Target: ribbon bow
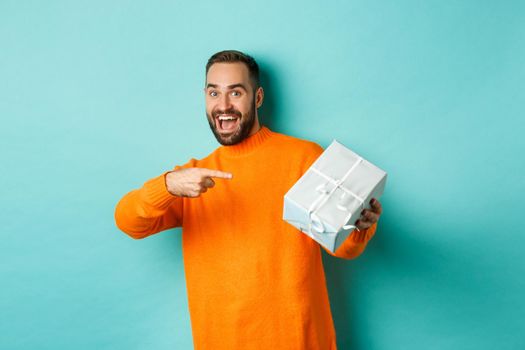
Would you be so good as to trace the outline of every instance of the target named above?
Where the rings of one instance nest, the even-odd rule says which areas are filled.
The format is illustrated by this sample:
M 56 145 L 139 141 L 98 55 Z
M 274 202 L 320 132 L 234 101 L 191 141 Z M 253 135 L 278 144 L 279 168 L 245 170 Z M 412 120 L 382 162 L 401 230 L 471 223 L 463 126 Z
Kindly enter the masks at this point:
M 362 209 L 365 200 L 342 185 L 350 174 L 364 159 L 358 156 L 358 159 L 341 179 L 337 180 L 325 174 L 319 170 L 313 167 L 310 169 L 328 181 L 320 185 L 315 189 L 320 195 L 313 202 L 308 209 L 308 215 L 309 219 L 308 232 L 312 235 L 320 236 L 320 234 L 325 233 L 326 230 L 320 218 L 316 213 L 328 200 L 336 190 L 338 188 L 344 191 L 336 208 L 340 210 L 349 212 L 344 222 L 347 223 L 351 219 L 352 213 L 348 207 L 349 195 L 353 197 L 359 201 Z M 354 228 L 358 230 L 356 226 L 352 225 L 344 225 L 343 228 L 345 230 Z M 326 186 L 330 183 L 334 184 L 334 187 L 329 191 Z

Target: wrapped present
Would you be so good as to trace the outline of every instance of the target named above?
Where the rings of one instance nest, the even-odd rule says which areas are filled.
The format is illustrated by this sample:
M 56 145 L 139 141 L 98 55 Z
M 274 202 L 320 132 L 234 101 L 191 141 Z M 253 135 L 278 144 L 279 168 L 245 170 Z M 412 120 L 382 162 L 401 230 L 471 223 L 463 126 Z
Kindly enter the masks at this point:
M 303 232 L 332 252 L 335 252 L 356 227 L 355 223 L 359 218 L 363 209 L 370 209 L 370 198 L 379 198 L 383 193 L 387 176 L 385 172 L 341 144 L 335 140 L 329 146 L 284 196 L 284 202 L 283 219 Z

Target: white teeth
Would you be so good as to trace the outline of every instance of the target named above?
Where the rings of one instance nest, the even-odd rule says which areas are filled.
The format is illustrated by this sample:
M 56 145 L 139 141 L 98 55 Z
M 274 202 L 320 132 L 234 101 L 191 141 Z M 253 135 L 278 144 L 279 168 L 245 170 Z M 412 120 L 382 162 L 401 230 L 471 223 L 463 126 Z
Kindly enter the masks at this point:
M 232 116 L 219 116 L 219 118 L 218 116 L 219 120 L 232 120 L 237 119 L 236 117 Z

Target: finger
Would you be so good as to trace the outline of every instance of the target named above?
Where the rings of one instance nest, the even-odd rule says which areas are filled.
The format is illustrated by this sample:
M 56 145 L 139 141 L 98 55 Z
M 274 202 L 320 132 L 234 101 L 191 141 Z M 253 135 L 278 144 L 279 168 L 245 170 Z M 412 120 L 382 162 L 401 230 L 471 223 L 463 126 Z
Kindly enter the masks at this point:
M 203 188 L 207 188 L 206 187 L 196 183 L 194 184 L 193 184 L 189 190 L 190 190 L 190 194 L 195 195 L 193 194 L 197 194 L 197 195 L 201 193 Z
M 382 212 L 382 206 L 380 202 L 377 199 L 373 198 L 372 198 L 370 202 L 372 210 L 376 213 L 380 215 Z
M 367 221 L 374 222 L 376 222 L 379 218 L 379 214 L 376 213 L 368 209 L 366 209 L 362 211 L 360 219 Z
M 202 183 L 204 187 L 209 188 L 213 187 L 215 184 L 215 182 L 209 177 L 205 177 Z
M 355 224 L 356 227 L 360 230 L 364 230 L 368 228 L 372 225 L 370 222 L 359 219 Z
M 201 193 L 199 192 L 201 191 L 192 190 L 194 191 L 189 192 L 188 197 L 193 198 L 199 197 Z
M 201 168 L 201 175 L 208 177 L 213 177 L 226 179 L 230 179 L 234 176 L 230 173 L 211 169 Z

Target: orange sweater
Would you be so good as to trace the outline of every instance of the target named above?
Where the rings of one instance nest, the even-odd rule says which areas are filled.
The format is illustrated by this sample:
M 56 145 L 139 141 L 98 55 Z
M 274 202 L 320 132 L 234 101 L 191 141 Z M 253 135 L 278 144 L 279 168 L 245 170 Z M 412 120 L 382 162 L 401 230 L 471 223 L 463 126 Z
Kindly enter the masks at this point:
M 336 350 L 336 341 L 319 244 L 282 219 L 284 195 L 324 150 L 315 143 L 274 132 L 263 126 L 258 132 L 236 145 L 220 147 L 202 160 L 191 159 L 186 165 L 174 167 L 202 167 L 230 172 L 234 175 L 231 180 L 215 179 L 216 185 L 198 198 L 184 198 L 171 195 L 166 189 L 164 173 L 144 183 L 143 187 L 127 193 L 116 206 L 115 217 L 117 226 L 131 237 L 139 239 L 170 228 L 183 226 L 182 243 L 188 300 L 194 345 L 197 350 L 303 349 L 314 350 Z M 354 231 L 334 254 L 326 250 L 329 254 L 346 259 L 354 258 L 361 254 L 377 229 L 375 224 L 366 231 Z

